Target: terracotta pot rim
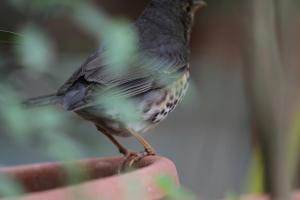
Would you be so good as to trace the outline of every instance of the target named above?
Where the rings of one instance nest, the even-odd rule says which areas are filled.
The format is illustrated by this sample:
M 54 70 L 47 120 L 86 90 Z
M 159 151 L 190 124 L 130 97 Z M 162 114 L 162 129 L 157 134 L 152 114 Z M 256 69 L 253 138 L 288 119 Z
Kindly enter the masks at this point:
M 138 162 L 136 170 L 118 175 L 114 174 L 110 174 L 110 176 L 91 179 L 75 185 L 64 186 L 46 190 L 27 193 L 16 199 L 37 200 L 41 200 L 45 199 L 50 200 L 68 200 L 73 199 L 71 194 L 75 191 L 84 191 L 89 194 L 103 197 L 103 199 L 121 199 L 124 192 L 124 184 L 128 183 L 132 181 L 137 181 L 144 187 L 143 191 L 144 193 L 142 199 L 157 199 L 162 198 L 165 194 L 157 185 L 155 177 L 159 175 L 169 175 L 179 187 L 179 181 L 175 165 L 167 158 L 156 156 L 150 156 L 144 158 Z M 38 179 L 33 180 L 39 180 L 43 178 L 43 169 L 48 174 L 55 172 L 54 176 L 61 175 L 60 170 L 65 163 L 77 165 L 86 165 L 97 171 L 108 170 L 104 172 L 108 172 L 111 173 L 117 169 L 124 159 L 123 157 L 106 157 L 104 158 L 95 158 L 76 161 L 70 161 L 61 163 L 57 162 L 49 162 L 13 167 L 0 168 L 0 173 L 8 174 L 12 174 L 17 176 L 23 178 L 24 183 L 33 177 Z

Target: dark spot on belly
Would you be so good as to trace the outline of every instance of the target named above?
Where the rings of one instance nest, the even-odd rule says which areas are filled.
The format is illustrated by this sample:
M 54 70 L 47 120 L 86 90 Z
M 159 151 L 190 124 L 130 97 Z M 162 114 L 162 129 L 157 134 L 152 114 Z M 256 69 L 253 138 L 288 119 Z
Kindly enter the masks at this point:
M 176 104 L 172 104 L 172 107 L 169 109 L 173 110 L 175 108 Z
M 159 113 L 158 112 L 154 114 L 150 119 L 151 122 L 156 122 L 157 116 L 158 118 Z
M 168 104 L 167 102 L 167 106 L 166 104 L 167 108 L 171 108 L 173 104 L 169 102 Z

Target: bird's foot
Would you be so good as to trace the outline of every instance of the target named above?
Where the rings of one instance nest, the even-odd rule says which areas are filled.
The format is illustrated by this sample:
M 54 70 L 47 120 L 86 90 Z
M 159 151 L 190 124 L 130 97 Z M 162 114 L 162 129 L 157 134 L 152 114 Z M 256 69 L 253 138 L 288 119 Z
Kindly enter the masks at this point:
M 152 151 L 150 151 L 146 149 L 145 150 L 144 152 L 137 152 L 127 151 L 125 155 L 125 159 L 119 169 L 119 173 L 127 172 L 133 170 L 136 166 L 136 165 L 139 161 L 145 157 L 150 156 L 154 156 L 155 154 L 155 152 L 151 150 Z

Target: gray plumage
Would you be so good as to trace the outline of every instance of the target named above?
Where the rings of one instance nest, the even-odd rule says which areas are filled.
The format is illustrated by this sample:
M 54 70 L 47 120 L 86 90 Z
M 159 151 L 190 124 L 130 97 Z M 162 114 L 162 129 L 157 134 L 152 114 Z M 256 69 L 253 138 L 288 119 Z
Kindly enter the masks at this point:
M 117 73 L 111 70 L 109 65 L 104 63 L 106 52 L 105 48 L 102 47 L 89 57 L 73 75 L 60 87 L 55 95 L 31 99 L 27 101 L 27 105 L 34 105 L 61 104 L 66 110 L 71 110 L 87 120 L 92 121 L 101 130 L 106 130 L 112 134 L 127 136 L 126 129 L 132 129 L 138 132 L 144 132 L 161 120 L 175 107 L 185 93 L 188 79 L 189 40 L 195 8 L 203 3 L 201 0 L 152 0 L 143 13 L 132 26 L 138 33 L 138 51 L 137 58 L 126 69 Z M 131 100 L 135 104 L 138 111 L 142 114 L 141 121 L 131 124 L 125 124 L 123 120 L 118 118 L 117 108 L 106 108 L 95 101 L 97 95 L 109 93 L 114 90 L 118 91 L 118 94 Z M 157 120 L 160 115 L 159 112 L 162 112 L 161 118 Z M 173 85 L 176 89 L 172 90 Z

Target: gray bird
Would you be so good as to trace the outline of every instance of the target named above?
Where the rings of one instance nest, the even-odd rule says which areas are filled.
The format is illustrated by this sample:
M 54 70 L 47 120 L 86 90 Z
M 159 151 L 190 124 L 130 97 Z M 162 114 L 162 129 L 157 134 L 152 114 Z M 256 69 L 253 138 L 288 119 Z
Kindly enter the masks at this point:
M 106 48 L 102 47 L 89 57 L 81 66 L 58 90 L 55 94 L 30 99 L 25 103 L 30 106 L 39 106 L 53 104 L 58 104 L 64 107 L 66 110 L 73 111 L 84 119 L 93 122 L 99 131 L 108 137 L 117 147 L 121 153 L 128 157 L 137 154 L 130 151 L 118 142 L 115 136 L 122 136 L 124 137 L 133 136 L 143 145 L 145 150 L 144 155 L 154 155 L 155 151 L 151 146 L 140 134 L 154 127 L 166 117 L 176 106 L 181 100 L 187 89 L 189 77 L 189 46 L 190 36 L 194 15 L 197 9 L 206 4 L 201 0 L 152 0 L 148 5 L 142 14 L 133 25 L 138 35 L 138 56 L 133 62 L 118 73 L 110 69 L 110 66 L 104 62 L 106 54 Z M 96 99 L 107 94 L 117 97 L 123 98 L 130 101 L 134 106 L 137 114 L 139 112 L 139 120 L 130 120 L 122 119 L 122 114 L 120 110 L 121 105 L 115 105 L 107 106 Z

